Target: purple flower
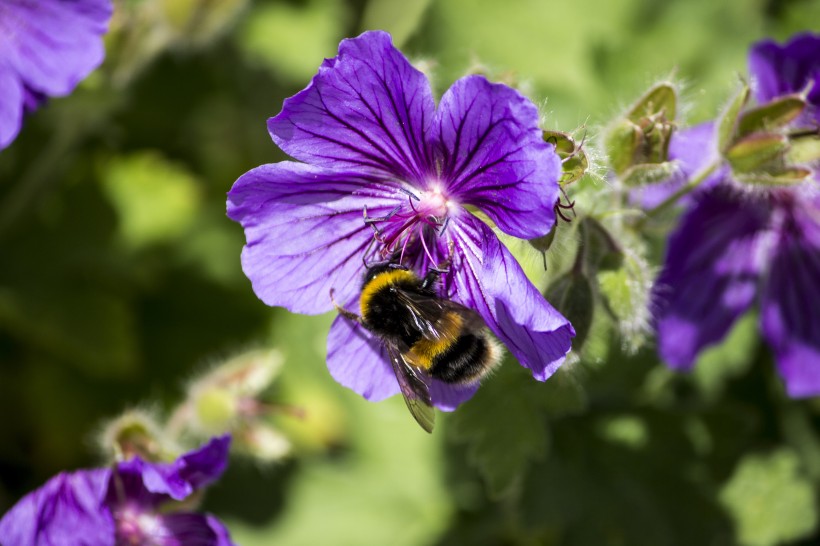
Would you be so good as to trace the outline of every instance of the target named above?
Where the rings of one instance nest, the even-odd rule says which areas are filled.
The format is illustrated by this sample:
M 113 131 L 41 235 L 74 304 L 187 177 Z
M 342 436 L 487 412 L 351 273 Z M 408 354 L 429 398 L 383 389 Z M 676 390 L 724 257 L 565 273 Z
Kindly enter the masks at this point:
M 72 92 L 76 85 L 101 63 L 104 53 L 101 37 L 107 30 L 107 23 L 112 13 L 111 0 L 3 0 L 0 4 L 0 149 L 7 147 L 16 137 L 21 128 L 23 115 L 34 110 L 49 96 L 65 96 Z
M 547 303 L 487 223 L 470 212 L 478 208 L 503 232 L 526 239 L 547 234 L 555 220 L 553 208 L 558 195 L 559 158 L 542 138 L 535 106 L 516 91 L 474 75 L 460 79 L 445 93 L 436 109 L 429 82 L 392 44 L 388 33 L 369 32 L 340 44 L 338 57 L 326 60 L 306 89 L 286 100 L 282 112 L 267 122 L 272 139 L 287 153 L 305 163 L 285 162 L 261 166 L 240 177 L 229 193 L 228 216 L 244 226 L 247 242 L 242 254 L 243 268 L 259 298 L 269 305 L 283 306 L 294 312 L 313 314 L 333 310 L 330 290 L 345 308 L 356 309 L 366 261 L 380 261 L 397 254 L 403 263 L 421 274 L 450 257 L 452 264 L 441 284 L 440 294 L 476 310 L 517 359 L 542 382 L 558 368 L 568 352 L 574 332 L 569 322 Z M 400 392 L 382 345 L 364 328 L 341 316 L 332 325 L 328 341 L 328 367 L 335 380 L 375 402 Z M 452 409 L 474 393 L 476 386 L 460 387 L 434 382 L 431 395 L 438 408 Z
M 760 324 L 763 335 L 772 349 L 789 395 L 797 397 L 820 395 L 820 210 L 820 179 L 815 172 L 814 178 L 793 186 L 750 188 L 735 181 L 725 166 L 716 171 L 717 180 L 696 194 L 669 242 L 664 267 L 654 289 L 657 303 L 655 313 L 660 354 L 672 368 L 688 369 L 703 348 L 722 339 L 736 319 L 756 302 L 760 308 Z M 753 46 L 750 64 L 760 101 L 777 98 L 776 93 L 790 93 L 804 88 L 820 75 L 820 55 L 806 53 L 820 50 L 820 36 L 801 35 L 782 48 L 768 41 Z M 694 147 L 714 149 L 716 136 L 713 128 Z M 690 163 L 702 162 L 694 152 Z
M 170 509 L 175 501 L 183 501 L 196 491 L 216 480 L 226 468 L 230 436 L 224 436 L 213 440 L 199 449 L 185 454 L 172 463 L 164 464 L 150 463 L 137 458 L 119 463 L 112 467 L 61 473 L 49 480 L 45 485 L 24 497 L 0 521 L 0 536 L 3 546 L 111 546 L 123 544 L 169 546 L 232 546 L 228 532 L 218 520 L 210 515 Z
M 749 70 L 753 77 L 755 96 L 758 101 L 763 103 L 784 95 L 802 92 L 808 88 L 807 100 L 808 107 L 799 120 L 800 125 L 820 125 L 820 34 L 805 33 L 794 36 L 789 42 L 782 46 L 771 40 L 760 41 L 752 47 L 749 57 Z

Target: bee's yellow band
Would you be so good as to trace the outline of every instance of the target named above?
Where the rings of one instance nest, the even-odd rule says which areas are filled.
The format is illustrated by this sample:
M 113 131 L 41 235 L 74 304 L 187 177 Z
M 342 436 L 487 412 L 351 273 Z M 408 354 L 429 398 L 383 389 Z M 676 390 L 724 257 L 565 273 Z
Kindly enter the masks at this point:
M 394 269 L 379 274 L 364 286 L 360 299 L 361 314 L 366 317 L 373 295 L 387 287 L 404 282 L 418 282 L 418 277 L 411 271 L 403 269 Z
M 445 315 L 444 320 L 440 320 L 437 324 L 439 336 L 438 339 L 432 340 L 422 338 L 413 345 L 407 356 L 409 361 L 414 365 L 427 370 L 432 366 L 432 362 L 435 357 L 443 353 L 452 346 L 462 333 L 463 319 L 460 314 L 454 312 L 450 312 Z

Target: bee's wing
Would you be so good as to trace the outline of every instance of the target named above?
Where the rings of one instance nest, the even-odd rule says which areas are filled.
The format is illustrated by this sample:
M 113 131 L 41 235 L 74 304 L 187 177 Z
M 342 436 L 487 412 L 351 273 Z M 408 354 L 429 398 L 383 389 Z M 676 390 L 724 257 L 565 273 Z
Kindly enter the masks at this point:
M 424 372 L 408 363 L 397 346 L 387 342 L 388 356 L 399 384 L 402 395 L 410 412 L 421 427 L 430 434 L 433 430 L 435 419 L 435 412 L 429 390 L 428 378 Z
M 399 290 L 397 297 L 410 312 L 416 325 L 424 338 L 431 340 L 439 340 L 442 336 L 442 332 L 451 331 L 447 322 L 452 320 L 453 315 L 458 315 L 464 322 L 467 329 L 482 328 L 486 327 L 484 321 L 477 312 L 451 300 L 442 299 Z

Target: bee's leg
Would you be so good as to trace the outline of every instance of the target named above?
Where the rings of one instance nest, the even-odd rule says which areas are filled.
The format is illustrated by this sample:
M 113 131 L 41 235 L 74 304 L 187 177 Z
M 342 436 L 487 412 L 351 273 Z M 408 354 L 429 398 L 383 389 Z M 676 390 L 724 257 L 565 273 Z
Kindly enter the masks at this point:
M 338 304 L 336 302 L 334 298 L 334 290 L 332 287 L 330 290 L 330 297 L 333 304 L 338 313 L 348 319 L 362 324 L 362 320 L 360 316 L 352 312 L 347 310 Z
M 429 268 L 424 278 L 422 279 L 421 288 L 426 290 L 432 288 L 438 280 L 441 274 L 450 272 L 451 258 L 454 248 L 453 240 L 448 243 L 448 254 L 447 258 L 436 266 Z

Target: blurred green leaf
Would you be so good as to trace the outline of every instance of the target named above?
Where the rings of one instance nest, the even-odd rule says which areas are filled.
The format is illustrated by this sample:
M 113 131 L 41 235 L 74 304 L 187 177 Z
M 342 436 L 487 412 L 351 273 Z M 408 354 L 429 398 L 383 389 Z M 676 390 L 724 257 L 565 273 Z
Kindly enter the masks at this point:
M 198 211 L 201 197 L 197 181 L 185 167 L 168 161 L 159 152 L 147 151 L 133 154 L 129 156 L 113 158 L 104 164 L 101 177 L 104 190 L 118 211 L 122 236 L 131 247 L 138 248 L 175 238 L 189 228 Z
M 75 365 L 89 375 L 95 377 L 120 377 L 132 375 L 137 370 L 138 356 L 134 318 L 125 302 L 109 295 L 86 288 L 76 288 L 70 291 L 66 286 L 56 292 L 44 287 L 37 291 L 2 289 L 0 293 L 0 327 L 35 347 L 48 352 Z
M 397 47 L 401 47 L 416 30 L 421 22 L 427 8 L 432 0 L 380 0 L 367 2 L 363 19 L 362 30 L 384 30 L 390 32 Z
M 813 531 L 817 525 L 816 502 L 812 485 L 802 476 L 797 455 L 789 449 L 780 449 L 768 455 L 748 455 L 742 458 L 735 471 L 720 493 L 720 499 L 734 518 L 740 543 L 749 546 L 768 546 L 804 537 Z
M 759 346 L 758 325 L 758 316 L 754 313 L 747 313 L 737 321 L 722 342 L 701 352 L 696 362 L 692 376 L 704 395 L 709 399 L 714 399 L 720 395 L 725 385 L 729 380 L 742 374 L 748 370 Z
M 336 53 L 339 39 L 343 37 L 343 26 L 347 16 L 344 2 L 336 0 L 312 0 L 300 6 L 282 2 L 253 5 L 238 36 L 238 44 L 248 59 L 262 63 L 276 73 L 291 79 L 304 87 L 325 58 L 333 57 Z
M 548 446 L 548 431 L 539 400 L 543 395 L 543 385 L 533 380 L 529 373 L 519 368 L 514 361 L 507 359 L 496 374 L 485 380 L 474 398 L 459 408 L 448 421 L 448 429 L 455 441 L 466 443 L 469 462 L 477 468 L 484 478 L 490 494 L 496 497 L 507 494 L 517 485 L 531 462 L 544 456 Z

